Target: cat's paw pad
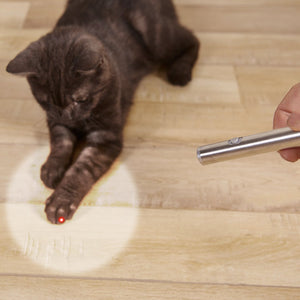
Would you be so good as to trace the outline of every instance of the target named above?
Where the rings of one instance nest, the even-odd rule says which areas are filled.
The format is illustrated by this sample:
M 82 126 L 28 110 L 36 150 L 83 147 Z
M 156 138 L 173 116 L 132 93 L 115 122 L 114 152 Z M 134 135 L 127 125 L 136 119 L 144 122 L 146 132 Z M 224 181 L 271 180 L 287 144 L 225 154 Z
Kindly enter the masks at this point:
M 46 186 L 52 189 L 56 188 L 59 183 L 63 177 L 65 173 L 66 169 L 65 168 L 59 161 L 53 160 L 48 160 L 41 168 L 40 178 Z
M 192 78 L 192 68 L 183 64 L 174 63 L 169 69 L 167 72 L 167 77 L 169 82 L 174 85 L 183 86 L 187 85 L 191 80 Z
M 64 223 L 64 221 L 67 220 L 71 219 L 77 208 L 77 204 L 76 206 L 73 202 L 67 201 L 67 200 L 53 194 L 48 198 L 46 202 L 45 211 L 47 218 L 51 223 L 56 224 L 60 224 Z M 63 222 L 61 222 L 62 218 L 64 220 Z

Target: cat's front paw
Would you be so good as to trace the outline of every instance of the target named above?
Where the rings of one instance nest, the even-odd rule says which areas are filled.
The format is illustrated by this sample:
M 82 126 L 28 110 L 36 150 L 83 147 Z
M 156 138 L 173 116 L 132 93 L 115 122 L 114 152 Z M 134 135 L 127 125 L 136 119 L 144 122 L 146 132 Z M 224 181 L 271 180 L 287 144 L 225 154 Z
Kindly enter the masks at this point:
M 192 77 L 192 67 L 190 66 L 188 66 L 182 63 L 175 62 L 173 65 L 171 65 L 167 72 L 167 77 L 169 82 L 174 85 L 180 86 L 184 86 L 188 84 L 191 81 Z
M 46 200 L 45 212 L 49 221 L 54 224 L 60 224 L 67 220 L 71 219 L 76 210 L 78 206 L 74 200 L 69 198 L 68 196 L 55 192 Z M 61 217 L 63 220 L 63 222 L 60 221 Z
M 55 189 L 63 177 L 66 171 L 65 167 L 60 161 L 52 159 L 48 159 L 41 168 L 40 178 L 46 186 L 52 189 Z

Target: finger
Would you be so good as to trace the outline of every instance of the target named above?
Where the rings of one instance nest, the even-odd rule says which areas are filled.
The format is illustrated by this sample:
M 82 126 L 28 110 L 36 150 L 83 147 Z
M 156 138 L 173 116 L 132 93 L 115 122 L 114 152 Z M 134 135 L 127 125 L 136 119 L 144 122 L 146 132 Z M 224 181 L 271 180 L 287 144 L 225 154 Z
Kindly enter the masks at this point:
M 274 115 L 273 124 L 273 128 L 275 129 L 280 128 L 288 126 L 287 125 L 288 120 L 291 114 L 291 113 L 288 112 L 284 110 L 277 108 L 277 109 Z
M 294 113 L 292 113 L 288 119 L 287 121 L 287 125 L 293 130 L 296 131 L 300 131 L 300 114 Z
M 289 126 L 292 130 L 300 131 L 300 82 L 291 88 L 277 108 L 274 115 L 273 124 L 273 128 L 279 128 Z M 289 148 L 291 149 L 286 149 L 279 151 L 282 158 L 290 162 L 296 162 L 300 157 L 300 148 Z
M 290 162 L 296 162 L 300 157 L 300 149 L 299 147 L 297 148 L 293 148 L 281 150 L 279 152 L 282 158 Z
M 291 88 L 282 101 L 279 105 L 275 112 L 273 122 L 273 127 L 276 128 L 286 127 L 289 118 L 293 113 L 298 114 L 300 115 L 300 83 Z

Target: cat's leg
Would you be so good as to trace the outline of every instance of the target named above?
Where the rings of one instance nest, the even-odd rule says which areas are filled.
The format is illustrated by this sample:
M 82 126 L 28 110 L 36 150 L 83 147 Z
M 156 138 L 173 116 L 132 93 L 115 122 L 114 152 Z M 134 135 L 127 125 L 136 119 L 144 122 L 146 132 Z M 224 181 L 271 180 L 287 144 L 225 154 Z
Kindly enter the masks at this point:
M 169 61 L 166 65 L 167 69 L 167 77 L 169 82 L 174 85 L 185 86 L 192 78 L 192 71 L 198 56 L 200 44 L 196 37 L 189 31 L 183 27 L 179 25 L 176 33 L 176 37 L 174 41 L 174 52 L 179 54 L 173 57 L 171 56 Z M 178 46 L 180 49 L 179 51 Z
M 59 125 L 57 125 L 50 128 L 50 140 L 51 150 L 46 162 L 45 162 L 41 168 L 41 179 L 47 187 L 51 188 L 55 188 L 59 184 L 71 162 L 73 152 L 76 141 L 76 137 L 71 133 L 69 129 Z
M 89 134 L 87 137 L 87 142 L 85 147 L 82 151 L 77 159 L 68 170 L 59 185 L 51 196 L 47 200 L 45 210 L 47 217 L 50 222 L 58 224 L 58 220 L 61 216 L 66 220 L 71 219 L 80 204 L 81 201 L 91 188 L 96 181 L 108 170 L 121 151 L 122 147 L 122 142 L 120 138 L 109 132 L 98 131 Z
M 129 19 L 132 26 L 138 33 L 142 39 L 149 52 L 153 57 L 154 61 L 166 67 L 167 73 L 167 77 L 170 83 L 177 85 L 184 86 L 191 80 L 193 67 L 198 57 L 200 43 L 193 33 L 179 24 L 174 8 L 170 1 L 142 0 L 132 2 L 133 8 L 129 14 Z

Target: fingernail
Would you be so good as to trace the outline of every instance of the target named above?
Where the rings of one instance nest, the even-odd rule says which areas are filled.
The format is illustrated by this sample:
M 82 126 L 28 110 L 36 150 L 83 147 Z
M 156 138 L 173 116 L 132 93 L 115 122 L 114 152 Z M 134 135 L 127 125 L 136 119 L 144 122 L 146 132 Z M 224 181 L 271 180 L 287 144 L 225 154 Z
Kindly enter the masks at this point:
M 298 159 L 295 157 L 292 156 L 294 155 L 290 155 L 292 154 L 286 151 L 280 151 L 280 153 L 281 157 L 289 162 L 294 162 Z

